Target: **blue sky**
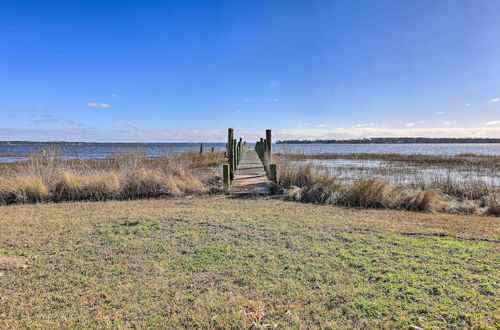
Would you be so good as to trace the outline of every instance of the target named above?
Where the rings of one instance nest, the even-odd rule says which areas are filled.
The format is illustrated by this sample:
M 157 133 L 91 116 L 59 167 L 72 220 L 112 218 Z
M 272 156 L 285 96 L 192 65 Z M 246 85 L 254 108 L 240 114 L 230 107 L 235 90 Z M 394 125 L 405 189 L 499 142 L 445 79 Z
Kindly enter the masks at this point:
M 275 138 L 350 138 L 377 136 L 465 136 L 500 137 L 500 0 L 336 1 L 291 0 L 245 1 L 84 1 L 1 0 L 0 8 L 0 140 L 137 141 L 151 142 L 224 141 L 227 127 L 234 127 L 238 134 L 251 141 L 260 137 L 266 128 L 273 128 Z

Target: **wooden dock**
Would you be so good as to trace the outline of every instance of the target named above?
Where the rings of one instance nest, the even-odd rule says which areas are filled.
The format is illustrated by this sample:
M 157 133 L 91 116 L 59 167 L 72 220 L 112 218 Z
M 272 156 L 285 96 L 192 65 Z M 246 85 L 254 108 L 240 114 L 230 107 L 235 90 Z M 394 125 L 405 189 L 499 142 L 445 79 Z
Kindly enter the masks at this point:
M 274 192 L 277 184 L 277 165 L 272 163 L 272 136 L 270 128 L 266 130 L 266 139 L 262 138 L 256 142 L 254 150 L 250 150 L 248 143 L 241 138 L 235 140 L 233 128 L 228 128 L 228 141 L 226 145 L 226 156 L 229 162 L 222 165 L 222 179 L 224 188 L 227 193 L 234 196 L 243 195 L 266 195 Z
M 229 193 L 233 195 L 264 195 L 270 193 L 270 182 L 267 177 L 264 167 L 256 151 L 252 150 L 248 150 L 238 165 L 234 174 L 234 178 L 230 188 Z

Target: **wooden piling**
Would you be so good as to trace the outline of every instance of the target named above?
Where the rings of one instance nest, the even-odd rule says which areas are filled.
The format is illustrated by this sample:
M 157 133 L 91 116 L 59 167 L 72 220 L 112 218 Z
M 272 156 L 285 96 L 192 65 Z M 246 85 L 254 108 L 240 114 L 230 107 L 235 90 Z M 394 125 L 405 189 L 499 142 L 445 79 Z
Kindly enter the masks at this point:
M 233 173 L 235 172 L 238 164 L 237 161 L 237 152 L 236 139 L 233 139 L 232 145 L 233 147 L 233 163 L 234 167 L 233 169 Z
M 269 176 L 269 180 L 275 183 L 277 183 L 277 165 L 275 164 L 270 164 Z
M 234 176 L 234 172 L 235 166 L 234 164 L 233 147 L 234 131 L 231 127 L 228 130 L 228 136 L 227 151 L 227 155 L 229 162 L 228 167 L 229 165 L 230 180 L 232 180 Z
M 230 184 L 230 175 L 229 164 L 223 164 L 223 182 L 224 188 L 227 192 L 229 190 Z
M 269 164 L 273 163 L 272 162 L 272 134 L 271 129 L 267 129 L 266 132 L 266 145 L 267 159 Z
M 201 143 L 200 146 L 200 154 L 203 154 L 203 143 Z
M 277 184 L 278 180 L 277 171 L 277 165 L 275 164 L 270 164 L 269 169 L 269 174 L 268 178 L 271 182 L 271 186 L 270 190 L 272 194 L 275 194 L 277 190 L 278 186 Z

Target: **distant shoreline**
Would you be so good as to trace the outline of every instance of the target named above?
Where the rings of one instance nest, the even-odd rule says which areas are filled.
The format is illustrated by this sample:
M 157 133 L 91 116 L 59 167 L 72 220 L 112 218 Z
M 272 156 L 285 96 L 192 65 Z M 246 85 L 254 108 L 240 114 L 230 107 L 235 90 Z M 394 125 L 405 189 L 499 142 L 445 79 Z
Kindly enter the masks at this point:
M 454 144 L 483 143 L 489 143 L 496 144 L 500 143 L 500 138 L 428 138 L 413 138 L 407 137 L 405 138 L 377 138 L 359 139 L 337 140 L 283 140 L 277 141 L 277 144 Z
M 404 137 L 400 138 L 368 138 L 364 139 L 326 140 L 280 140 L 276 141 L 276 144 L 297 144 L 301 145 L 306 144 L 475 144 L 500 144 L 500 138 L 421 138 L 423 137 L 413 138 Z M 209 145 L 214 144 L 223 144 L 226 142 L 207 142 L 203 141 L 195 142 L 87 142 L 65 141 L 0 141 L 0 145 L 45 145 L 49 144 L 62 145 L 70 145 L 74 146 L 83 145 L 141 145 L 164 144 L 191 144 L 195 145 L 201 143 Z

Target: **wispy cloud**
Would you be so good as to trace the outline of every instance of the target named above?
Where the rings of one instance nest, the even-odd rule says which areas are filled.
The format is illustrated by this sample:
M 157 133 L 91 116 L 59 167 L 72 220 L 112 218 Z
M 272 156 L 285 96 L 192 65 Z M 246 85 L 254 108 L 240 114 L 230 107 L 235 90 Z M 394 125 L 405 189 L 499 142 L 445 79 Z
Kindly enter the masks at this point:
M 444 112 L 446 111 L 437 111 L 436 113 L 441 115 L 446 113 Z
M 451 125 L 451 122 L 444 122 L 443 124 L 447 126 Z
M 86 106 L 93 107 L 108 108 L 112 107 L 109 104 L 105 103 L 100 103 L 90 102 L 86 104 L 88 105 Z
M 52 118 L 38 119 L 30 119 L 30 123 L 31 122 L 36 125 L 44 124 L 49 123 L 56 123 L 60 121 L 58 120 L 60 119 L 51 117 Z
M 405 126 L 411 128 L 411 127 L 415 127 L 416 124 L 412 122 L 409 122 L 405 124 Z
M 324 128 L 328 126 L 325 124 L 318 124 L 317 127 L 320 128 Z
M 118 98 L 120 96 L 117 94 L 112 94 L 113 99 L 114 98 Z
M 85 127 L 81 128 L 47 129 L 38 128 L 24 129 L 0 128 L 0 140 L 25 140 L 50 141 L 63 140 L 69 141 L 110 142 L 197 142 L 201 141 L 212 142 L 221 142 L 227 140 L 227 130 L 183 129 L 179 128 L 159 129 L 149 129 L 135 126 L 132 122 L 113 129 L 102 129 Z M 361 128 L 321 128 L 315 127 L 291 129 L 274 129 L 273 133 L 276 139 L 341 139 L 373 137 L 483 137 L 500 138 L 500 126 L 483 126 L 481 127 L 467 127 L 407 128 L 402 129 L 369 127 Z M 247 141 L 255 141 L 264 135 L 264 130 L 246 130 L 238 127 L 237 134 Z
M 233 111 L 236 113 L 239 113 L 240 111 L 241 110 L 237 109 Z
M 273 83 L 272 81 L 269 85 L 270 88 L 273 88 L 277 86 L 277 83 L 273 81 Z
M 500 98 L 496 97 L 497 98 L 493 98 L 489 101 L 492 103 L 496 103 L 500 101 Z
M 256 98 L 246 98 L 242 101 L 247 102 L 256 102 L 259 100 Z
M 273 102 L 277 102 L 280 100 L 277 98 L 272 99 Z
M 65 120 L 66 123 L 70 125 L 77 126 L 84 126 L 84 124 L 80 122 L 72 120 Z
M 359 123 L 361 124 L 357 124 L 350 126 L 353 128 L 360 128 L 373 127 L 376 125 L 373 123 Z
M 490 121 L 485 123 L 485 125 L 491 125 L 489 126 L 494 125 L 500 125 L 500 120 L 496 120 L 494 121 Z
M 317 128 L 289 129 L 275 130 L 274 133 L 277 139 L 343 139 L 355 138 L 378 137 L 469 137 L 481 137 L 500 138 L 500 127 L 450 127 L 418 128 L 417 127 L 400 129 L 390 128 L 382 128 L 368 127 L 366 128 L 343 128 L 321 129 Z

